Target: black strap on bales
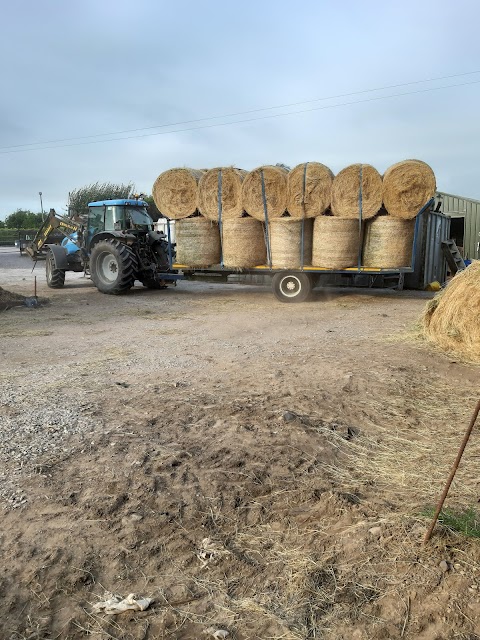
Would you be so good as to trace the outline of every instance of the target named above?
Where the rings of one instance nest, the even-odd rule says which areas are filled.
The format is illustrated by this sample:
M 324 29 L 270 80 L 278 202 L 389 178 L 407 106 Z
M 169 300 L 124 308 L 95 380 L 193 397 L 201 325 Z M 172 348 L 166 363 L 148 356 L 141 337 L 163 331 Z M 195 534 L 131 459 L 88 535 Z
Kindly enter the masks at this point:
M 263 205 L 264 212 L 265 228 L 265 236 L 267 252 L 267 258 L 268 266 L 272 269 L 271 251 L 270 242 L 269 217 L 268 219 L 268 208 L 266 196 L 265 182 L 263 169 L 260 170 L 261 178 L 261 185 Z
M 171 230 L 170 225 L 171 221 L 169 218 L 165 218 L 167 222 L 166 223 L 167 234 L 168 248 L 168 253 L 169 269 L 172 270 L 173 266 L 172 246 L 171 235 Z
M 360 183 L 359 186 L 359 237 L 358 260 L 358 270 L 362 269 L 361 268 L 362 258 L 362 233 L 363 211 L 363 166 L 361 163 L 360 167 L 359 178 Z
M 305 237 L 305 227 L 306 207 L 305 203 L 306 189 L 306 178 L 307 172 L 308 162 L 304 164 L 303 178 L 302 193 L 302 208 L 303 212 L 301 232 L 301 269 L 303 270 L 304 265 Z
M 223 269 L 224 265 L 223 260 L 223 232 L 222 215 L 223 211 L 222 198 L 223 178 L 222 173 L 222 169 L 219 169 L 218 178 L 218 190 L 217 194 L 218 198 L 218 222 L 220 238 L 220 264 Z

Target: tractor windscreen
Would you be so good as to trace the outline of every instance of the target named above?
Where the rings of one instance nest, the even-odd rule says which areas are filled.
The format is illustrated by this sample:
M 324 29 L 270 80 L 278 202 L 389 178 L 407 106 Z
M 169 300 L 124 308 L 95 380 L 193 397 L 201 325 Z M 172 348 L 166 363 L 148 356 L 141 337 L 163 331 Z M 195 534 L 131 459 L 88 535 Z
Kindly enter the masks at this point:
M 150 230 L 153 229 L 153 221 L 145 209 L 136 207 L 127 207 L 127 214 L 130 218 L 132 223 L 135 227 L 148 227 Z

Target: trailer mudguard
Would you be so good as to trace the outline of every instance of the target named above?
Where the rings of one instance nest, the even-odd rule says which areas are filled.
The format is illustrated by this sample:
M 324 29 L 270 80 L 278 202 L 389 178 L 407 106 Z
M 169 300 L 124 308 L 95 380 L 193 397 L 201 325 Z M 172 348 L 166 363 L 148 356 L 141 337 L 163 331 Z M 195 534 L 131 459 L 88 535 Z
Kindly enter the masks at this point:
M 69 266 L 67 258 L 67 252 L 65 248 L 59 245 L 48 244 L 46 245 L 51 252 L 53 256 L 55 264 L 55 269 L 68 270 Z

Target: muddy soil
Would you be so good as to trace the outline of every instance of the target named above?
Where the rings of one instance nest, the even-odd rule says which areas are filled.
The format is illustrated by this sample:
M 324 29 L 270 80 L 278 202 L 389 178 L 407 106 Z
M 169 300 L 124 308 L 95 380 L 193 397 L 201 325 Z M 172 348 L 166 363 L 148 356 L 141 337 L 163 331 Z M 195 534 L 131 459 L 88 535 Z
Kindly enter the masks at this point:
M 76 639 L 88 637 L 123 640 L 212 638 L 223 629 L 235 640 L 270 639 L 386 640 L 392 638 L 435 640 L 480 638 L 480 549 L 477 542 L 438 526 L 430 545 L 421 545 L 428 521 L 424 510 L 435 503 L 478 394 L 478 369 L 434 352 L 414 335 L 414 325 L 426 301 L 426 294 L 338 290 L 316 293 L 311 301 L 298 305 L 279 304 L 264 287 L 183 283 L 169 291 L 148 291 L 139 286 L 125 297 L 104 296 L 79 274 L 68 278 L 64 290 L 48 291 L 39 272 L 39 295 L 48 295 L 52 303 L 39 309 L 16 308 L 0 313 L 1 436 L 0 639 Z M 468 506 L 478 500 L 478 449 L 474 441 L 453 490 L 450 505 Z M 32 295 L 29 259 L 12 257 L 4 270 L 0 254 L 0 286 L 19 294 Z M 155 598 L 149 609 L 108 616 L 91 608 L 111 593 Z

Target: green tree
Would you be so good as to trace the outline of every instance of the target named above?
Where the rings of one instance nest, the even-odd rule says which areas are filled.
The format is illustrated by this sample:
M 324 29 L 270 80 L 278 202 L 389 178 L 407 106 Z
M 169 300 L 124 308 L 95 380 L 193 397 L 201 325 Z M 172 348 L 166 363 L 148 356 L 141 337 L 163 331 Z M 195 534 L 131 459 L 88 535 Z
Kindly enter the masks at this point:
M 101 183 L 97 182 L 71 191 L 69 195 L 69 216 L 78 216 L 87 215 L 88 211 L 88 203 L 96 201 L 127 198 L 133 192 L 135 187 L 133 183 L 122 184 L 106 183 Z
M 148 205 L 148 212 L 155 223 L 160 217 L 164 217 L 160 212 L 157 207 L 152 196 L 150 195 L 146 195 L 142 198 Z
M 0 229 L 5 228 L 5 222 L 1 220 L 0 221 Z
M 34 229 L 39 228 L 43 220 L 41 213 L 34 213 L 28 210 L 18 209 L 15 212 L 6 217 L 4 224 L 6 228 L 15 229 Z

